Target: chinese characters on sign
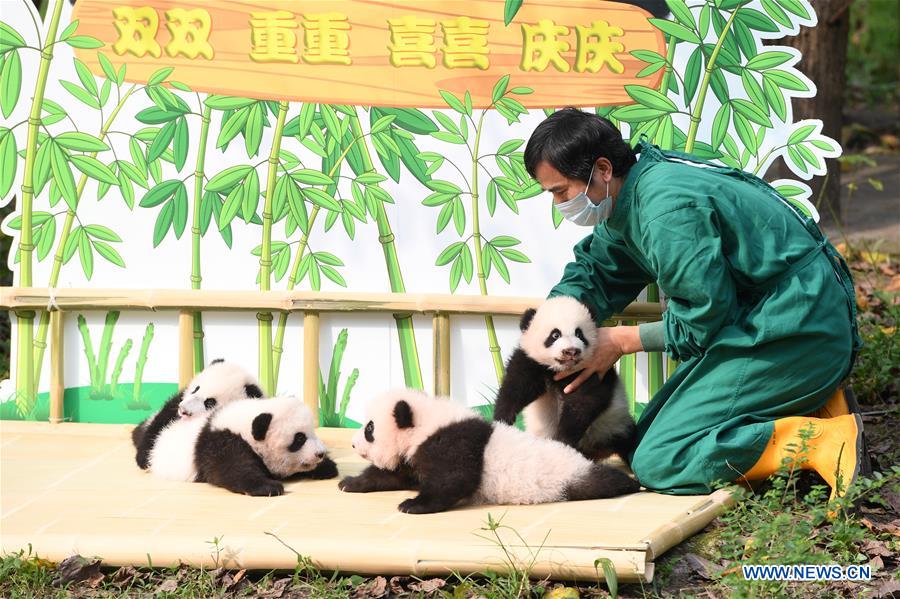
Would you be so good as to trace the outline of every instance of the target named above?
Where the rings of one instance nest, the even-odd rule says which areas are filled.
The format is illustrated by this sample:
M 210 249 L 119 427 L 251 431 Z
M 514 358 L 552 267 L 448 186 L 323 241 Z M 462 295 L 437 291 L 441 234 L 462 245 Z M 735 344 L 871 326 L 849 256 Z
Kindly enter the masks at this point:
M 314 65 L 351 65 L 351 25 L 346 14 L 335 12 L 298 15 L 285 10 L 250 12 L 248 22 L 249 33 L 248 56 L 253 61 L 263 63 L 304 63 Z M 388 37 L 384 46 L 392 66 L 435 68 L 439 63 L 449 69 L 472 68 L 486 71 L 490 66 L 490 22 L 464 16 L 439 20 L 408 15 L 387 19 Z M 598 18 L 588 25 L 564 25 L 549 19 L 542 19 L 536 23 L 519 24 L 521 35 L 521 58 L 518 66 L 521 71 L 544 71 L 550 68 L 565 73 L 570 71 L 596 73 L 605 68 L 616 74 L 624 73 L 624 65 L 616 55 L 625 52 L 624 44 L 616 39 L 624 36 L 623 29 Z M 129 53 L 139 58 L 148 55 L 158 59 L 163 52 L 157 38 L 160 21 L 157 10 L 148 6 L 136 7 L 119 6 L 112 10 L 118 38 L 112 46 L 114 52 L 120 56 Z M 169 57 L 181 56 L 211 60 L 215 53 L 208 39 L 214 26 L 208 10 L 173 8 L 164 12 L 166 26 L 171 35 L 164 50 Z M 562 54 L 574 48 L 575 52 L 574 64 L 570 64 Z M 303 48 L 297 46 L 302 30 Z

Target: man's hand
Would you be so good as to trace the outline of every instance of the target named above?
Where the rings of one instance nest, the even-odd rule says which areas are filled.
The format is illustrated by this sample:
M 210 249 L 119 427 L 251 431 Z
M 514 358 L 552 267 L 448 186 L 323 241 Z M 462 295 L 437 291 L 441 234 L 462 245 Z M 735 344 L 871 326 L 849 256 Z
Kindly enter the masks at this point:
M 602 378 L 611 367 L 624 355 L 638 352 L 642 350 L 639 333 L 637 326 L 598 327 L 596 347 L 590 360 L 580 364 L 578 368 L 560 372 L 554 376 L 554 380 L 559 381 L 581 370 L 581 374 L 564 388 L 564 393 L 571 393 L 590 377 L 595 374 Z

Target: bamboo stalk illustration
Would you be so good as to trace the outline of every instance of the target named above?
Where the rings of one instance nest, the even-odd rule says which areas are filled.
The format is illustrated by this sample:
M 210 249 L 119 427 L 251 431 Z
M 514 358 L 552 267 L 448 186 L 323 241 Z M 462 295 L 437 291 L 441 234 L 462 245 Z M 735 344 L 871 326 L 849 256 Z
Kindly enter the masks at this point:
M 150 344 L 152 340 L 154 331 L 154 323 L 148 323 L 143 337 L 140 351 L 136 363 L 132 394 L 132 403 L 139 406 L 141 402 L 141 390 L 143 370 L 147 360 L 147 356 Z
M 690 124 L 685 145 L 685 152 L 688 153 L 692 152 L 700 121 L 706 96 L 715 64 L 722 46 L 740 8 L 739 7 L 734 9 L 722 31 L 712 52 L 706 66 L 704 76 L 701 82 L 698 93 L 696 103 L 690 117 Z
M 271 256 L 272 216 L 272 209 L 281 142 L 288 105 L 287 101 L 280 101 L 276 124 L 269 159 L 267 183 L 263 213 L 263 231 L 262 246 L 260 256 L 260 291 L 266 291 L 270 290 L 272 260 Z M 265 394 L 272 394 L 275 390 L 273 363 L 272 312 L 257 313 L 257 318 L 259 322 L 259 377 Z
M 473 239 L 475 250 L 475 266 L 481 295 L 488 295 L 486 280 L 482 258 L 482 251 L 479 216 L 478 167 L 478 152 L 483 123 L 487 110 L 483 110 L 477 126 L 472 154 L 472 185 Z M 498 383 L 501 384 L 504 376 L 504 367 L 492 315 L 485 315 L 485 321 L 489 343 L 489 347 Z
M 54 257 L 48 287 L 52 288 L 56 286 L 63 263 L 63 252 L 76 217 L 76 210 L 69 207 L 66 212 L 66 216 Z M 40 377 L 49 325 L 49 312 L 41 312 L 37 333 L 34 342 L 34 379 L 36 383 L 40 381 Z M 137 86 L 132 86 L 122 97 L 115 108 L 106 120 L 102 126 L 98 138 L 103 142 L 113 122 L 130 96 L 135 90 Z M 88 179 L 87 174 L 82 174 L 76 189 L 76 209 L 80 200 Z M 90 156 L 95 159 L 99 152 L 94 152 Z
M 90 383 L 92 391 L 95 389 L 98 376 L 97 367 L 97 363 L 92 343 L 86 321 L 83 315 L 79 314 L 77 318 L 77 326 L 81 335 L 89 370 Z
M 191 281 L 192 289 L 200 289 L 202 280 L 200 254 L 201 230 L 200 226 L 202 197 L 203 190 L 206 148 L 210 123 L 211 108 L 204 103 L 201 118 L 201 126 L 197 158 L 194 176 L 194 202 L 192 228 L 192 264 Z M 193 314 L 193 366 L 195 374 L 203 369 L 204 363 L 202 313 L 198 311 Z
M 50 63 L 53 57 L 53 51 L 62 9 L 63 0 L 57 0 L 53 8 L 41 53 L 34 93 L 28 122 L 24 172 L 21 188 L 21 233 L 19 245 L 20 269 L 18 285 L 29 288 L 33 284 L 32 271 L 32 253 L 34 249 L 32 234 L 32 207 L 34 196 L 34 167 L 39 127 L 41 123 L 41 111 Z M 16 401 L 18 411 L 24 415 L 34 405 L 36 398 L 36 390 L 39 380 L 34 377 L 33 362 L 34 338 L 33 340 L 35 311 L 17 312 L 17 324 L 18 346 L 17 350 Z
M 110 393 L 111 399 L 114 399 L 117 391 L 118 382 L 121 374 L 124 361 L 127 357 L 133 345 L 132 339 L 128 338 L 120 350 L 111 376 L 110 385 Z
M 120 314 L 118 311 L 111 311 L 106 315 L 103 333 L 97 357 L 97 373 L 96 392 L 101 392 L 105 383 L 112 342 L 112 335 L 116 324 Z

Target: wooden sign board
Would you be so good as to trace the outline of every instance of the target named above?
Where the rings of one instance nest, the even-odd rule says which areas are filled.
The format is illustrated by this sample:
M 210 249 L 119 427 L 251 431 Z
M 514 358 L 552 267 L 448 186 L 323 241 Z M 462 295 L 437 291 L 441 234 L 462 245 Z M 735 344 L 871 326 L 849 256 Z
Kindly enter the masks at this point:
M 649 77 L 635 77 L 646 64 L 630 55 L 633 50 L 651 50 L 665 55 L 664 35 L 648 22 L 649 14 L 634 6 L 598 0 L 568 0 L 563 3 L 538 0 L 526 0 L 509 26 L 504 24 L 504 0 L 267 0 L 246 1 L 230 0 L 78 0 L 72 17 L 79 20 L 78 34 L 93 36 L 105 44 L 99 49 L 77 49 L 77 56 L 99 75 L 103 75 L 96 55 L 100 51 L 116 64 L 127 62 L 127 80 L 144 83 L 159 68 L 174 67 L 173 78 L 199 91 L 226 95 L 322 103 L 431 108 L 445 107 L 439 89 L 461 96 L 469 90 L 474 107 L 490 107 L 495 82 L 510 74 L 509 87 L 531 87 L 534 93 L 517 97 L 527 108 L 632 104 L 623 87 L 629 84 L 658 85 L 662 70 Z

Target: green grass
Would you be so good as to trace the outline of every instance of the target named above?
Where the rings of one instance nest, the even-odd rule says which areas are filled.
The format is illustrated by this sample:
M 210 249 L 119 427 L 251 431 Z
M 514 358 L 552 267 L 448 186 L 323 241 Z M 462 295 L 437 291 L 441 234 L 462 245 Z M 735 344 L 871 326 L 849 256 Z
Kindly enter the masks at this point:
M 144 383 L 141 387 L 141 402 L 135 406 L 132 399 L 132 383 L 117 385 L 115 398 L 106 393 L 97 397 L 90 386 L 66 388 L 64 394 L 64 417 L 66 421 L 117 424 L 135 424 L 140 422 L 159 408 L 179 389 L 175 383 Z M 14 400 L 0 403 L 0 420 L 31 420 L 46 421 L 49 416 L 49 393 L 40 393 L 31 411 L 24 418 L 17 413 Z

